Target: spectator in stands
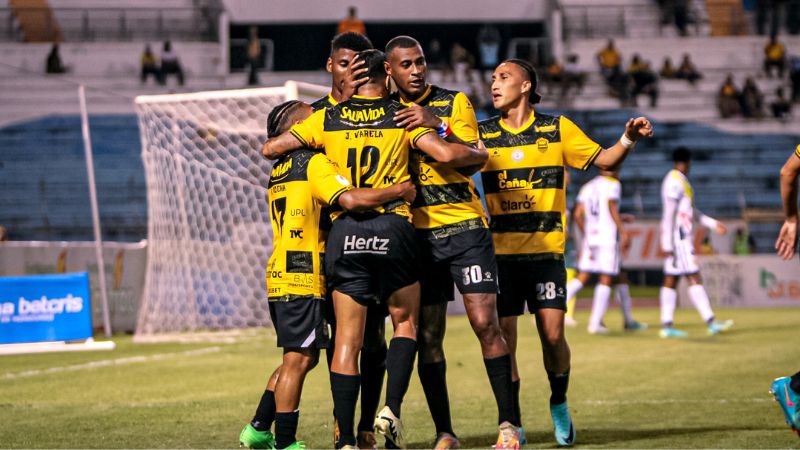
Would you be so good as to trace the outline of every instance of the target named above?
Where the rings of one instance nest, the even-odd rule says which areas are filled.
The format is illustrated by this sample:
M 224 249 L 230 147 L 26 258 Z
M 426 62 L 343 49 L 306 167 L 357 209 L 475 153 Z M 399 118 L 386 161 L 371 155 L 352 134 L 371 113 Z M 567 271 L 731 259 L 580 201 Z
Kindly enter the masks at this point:
M 141 63 L 141 71 L 140 80 L 142 84 L 146 83 L 148 77 L 152 75 L 155 81 L 160 84 L 161 82 L 161 73 L 158 64 L 158 60 L 154 53 L 153 53 L 150 45 L 146 43 L 146 45 L 140 59 Z
M 744 86 L 741 93 L 741 99 L 742 115 L 747 118 L 762 118 L 764 115 L 763 109 L 764 97 L 757 85 L 752 77 L 748 77 L 745 82 Z
M 249 29 L 249 38 L 247 48 L 247 55 L 249 70 L 248 80 L 247 84 L 250 86 L 258 85 L 258 71 L 261 61 L 261 43 L 258 34 L 258 28 L 252 25 Z
M 366 36 L 366 31 L 364 22 L 357 17 L 357 8 L 352 6 L 348 7 L 348 16 L 341 20 L 338 25 L 337 30 L 337 34 L 348 32 L 353 32 L 361 34 Z
M 696 81 L 702 78 L 702 75 L 696 67 L 692 61 L 690 56 L 687 52 L 683 57 L 681 64 L 678 69 L 676 75 L 677 78 L 687 80 L 690 84 L 694 85 Z
M 674 66 L 670 57 L 665 57 L 662 67 L 659 72 L 660 77 L 664 79 L 673 79 L 677 78 L 677 72 Z
M 7 229 L 4 226 L 0 225 L 0 242 L 4 242 L 9 240 Z
M 721 118 L 728 118 L 737 115 L 741 112 L 740 101 L 740 93 L 734 82 L 732 74 L 729 74 L 720 88 L 717 98 L 717 105 Z
M 483 71 L 489 70 L 493 71 L 499 62 L 501 37 L 499 30 L 494 26 L 487 24 L 480 28 L 477 36 L 477 40 L 480 59 L 480 69 Z
M 764 70 L 768 78 L 772 76 L 772 69 L 773 67 L 777 68 L 778 77 L 782 78 L 784 73 L 786 53 L 785 46 L 777 40 L 777 37 L 774 33 L 770 38 L 769 43 L 765 46 L 764 51 L 765 56 L 764 61 Z
M 452 45 L 450 56 L 451 67 L 453 68 L 455 81 L 460 83 L 465 81 L 470 82 L 472 81 L 472 76 L 471 72 L 475 65 L 475 58 L 468 50 L 458 43 L 457 42 Z
M 753 238 L 746 227 L 741 227 L 737 229 L 733 244 L 733 254 L 736 255 L 745 256 L 754 253 L 755 249 L 755 242 Z
M 800 56 L 795 55 L 790 58 L 789 69 L 789 77 L 792 85 L 791 98 L 791 102 L 800 102 Z
M 636 104 L 636 99 L 640 94 L 644 94 L 650 96 L 650 107 L 656 107 L 659 93 L 658 80 L 658 76 L 654 71 L 650 69 L 649 63 L 641 59 L 638 54 L 634 54 L 632 61 L 628 69 L 628 72 L 633 82 L 632 90 L 631 94 L 634 105 Z
M 166 85 L 168 75 L 176 75 L 179 85 L 183 87 L 184 81 L 184 74 L 177 54 L 172 49 L 171 41 L 164 41 L 161 57 L 161 69 L 162 83 Z
M 597 60 L 600 66 L 600 71 L 608 84 L 613 85 L 615 80 L 621 73 L 621 63 L 622 59 L 621 55 L 615 47 L 614 41 L 613 39 L 609 39 L 606 47 L 596 54 Z
M 785 96 L 784 87 L 780 87 L 776 89 L 776 99 L 772 102 L 770 106 L 773 117 L 782 120 L 788 119 L 791 115 L 792 104 Z
M 46 74 L 62 74 L 67 72 L 67 68 L 63 64 L 60 56 L 59 45 L 58 43 L 53 43 L 50 51 L 47 57 L 46 62 Z

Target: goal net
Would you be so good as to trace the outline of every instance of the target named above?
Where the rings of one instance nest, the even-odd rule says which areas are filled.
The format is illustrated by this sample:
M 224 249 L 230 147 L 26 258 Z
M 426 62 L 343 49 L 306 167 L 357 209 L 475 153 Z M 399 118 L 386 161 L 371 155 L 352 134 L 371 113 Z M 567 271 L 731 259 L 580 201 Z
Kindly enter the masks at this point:
M 266 137 L 267 116 L 271 109 L 286 100 L 298 99 L 310 102 L 328 93 L 330 88 L 290 81 L 281 87 L 136 97 L 135 105 L 141 133 L 142 155 L 147 181 L 148 218 L 148 256 L 145 286 L 136 329 L 137 337 L 185 331 L 230 329 L 269 325 L 265 278 L 266 263 L 271 252 L 272 237 L 266 189 L 271 163 L 261 156 L 260 147 Z

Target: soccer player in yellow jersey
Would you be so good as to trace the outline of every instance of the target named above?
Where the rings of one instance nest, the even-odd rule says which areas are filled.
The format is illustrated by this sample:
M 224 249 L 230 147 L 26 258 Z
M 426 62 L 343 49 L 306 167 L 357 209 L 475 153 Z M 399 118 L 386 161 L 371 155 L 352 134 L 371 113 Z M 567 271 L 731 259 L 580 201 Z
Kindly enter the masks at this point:
M 320 257 L 324 244 L 324 231 L 320 229 L 320 212 L 323 206 L 336 205 L 347 210 L 365 210 L 379 206 L 385 202 L 403 199 L 411 201 L 416 191 L 410 182 L 400 183 L 381 189 L 355 189 L 347 179 L 338 174 L 335 166 L 324 154 L 305 149 L 299 149 L 278 159 L 273 166 L 268 187 L 270 212 L 274 237 L 273 252 L 267 265 L 267 283 L 270 314 L 277 336 L 277 345 L 284 348 L 283 363 L 271 376 L 254 418 L 240 433 L 240 443 L 251 448 L 304 448 L 296 440 L 295 436 L 299 414 L 297 409 L 305 375 L 316 365 L 320 348 L 328 346 L 327 324 L 323 316 L 323 301 L 325 290 Z M 290 101 L 273 108 L 268 117 L 268 137 L 274 137 L 312 114 L 311 106 L 298 101 Z M 270 430 L 273 420 L 276 432 L 274 438 Z
M 403 202 L 388 202 L 374 210 L 363 214 L 335 212 L 326 248 L 325 270 L 328 286 L 332 289 L 337 326 L 337 335 L 331 371 L 331 382 L 335 413 L 340 432 L 337 448 L 354 447 L 353 417 L 359 386 L 358 354 L 362 346 L 367 304 L 386 303 L 395 328 L 387 353 L 387 383 L 386 404 L 375 420 L 375 429 L 398 447 L 405 447 L 400 407 L 409 383 L 416 349 L 416 326 L 419 304 L 417 252 L 409 205 Z M 275 158 L 288 151 L 304 146 L 324 148 L 329 158 L 337 164 L 341 175 L 358 187 L 386 187 L 409 180 L 408 164 L 409 150 L 418 148 L 437 160 L 459 166 L 472 166 L 486 162 L 486 152 L 467 145 L 445 142 L 432 129 L 418 128 L 409 132 L 394 122 L 394 113 L 404 106 L 388 98 L 383 51 L 368 50 L 358 54 L 365 64 L 367 80 L 350 100 L 317 112 L 303 122 L 292 127 L 290 131 L 266 142 L 261 151 L 266 157 Z
M 479 133 L 489 153 L 489 160 L 482 170 L 482 178 L 495 246 L 499 272 L 498 312 L 503 330 L 514 360 L 514 379 L 519 380 L 516 362 L 517 317 L 523 313 L 526 303 L 529 311 L 535 314 L 546 368 L 551 388 L 550 408 L 557 444 L 572 445 L 575 440 L 575 432 L 566 403 L 566 395 L 570 365 L 570 351 L 564 335 L 564 312 L 566 308 L 565 229 L 566 204 L 564 174 L 566 166 L 584 170 L 593 164 L 605 171 L 620 165 L 638 139 L 653 135 L 652 126 L 646 118 L 629 119 L 619 142 L 605 150 L 585 135 L 575 124 L 565 117 L 542 114 L 533 108 L 540 98 L 536 92 L 537 82 L 536 72 L 527 61 L 512 59 L 500 64 L 493 72 L 491 90 L 494 107 L 500 111 L 501 115 L 479 122 Z
M 411 173 L 419 191 L 411 212 L 420 247 L 421 295 L 418 373 L 436 429 L 435 449 L 459 447 L 451 422 L 443 345 L 448 300 L 453 300 L 453 282 L 463 295 L 465 308 L 472 327 L 479 339 L 484 360 L 498 407 L 498 424 L 503 428 L 520 426 L 511 377 L 511 358 L 500 328 L 496 310 L 497 270 L 491 233 L 488 229 L 485 211 L 470 175 L 480 169 L 476 166 L 467 170 L 454 168 L 437 162 L 421 151 L 411 153 Z M 410 107 L 397 112 L 398 123 L 410 130 L 421 126 L 439 130 L 441 137 L 472 143 L 477 143 L 477 122 L 473 108 L 464 93 L 445 89 L 427 83 L 425 57 L 419 43 L 409 36 L 397 36 L 386 44 L 387 70 L 397 87 L 400 101 Z M 500 432 L 495 448 L 506 448 L 508 433 Z

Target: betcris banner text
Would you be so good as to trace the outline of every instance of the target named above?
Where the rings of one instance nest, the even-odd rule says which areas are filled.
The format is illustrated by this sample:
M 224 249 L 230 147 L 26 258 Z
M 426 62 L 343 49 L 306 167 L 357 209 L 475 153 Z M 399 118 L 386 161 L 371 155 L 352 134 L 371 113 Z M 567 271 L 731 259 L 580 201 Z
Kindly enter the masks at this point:
M 0 277 L 0 344 L 54 341 L 76 340 L 91 337 L 92 329 L 88 272 L 81 273 L 8 277 Z

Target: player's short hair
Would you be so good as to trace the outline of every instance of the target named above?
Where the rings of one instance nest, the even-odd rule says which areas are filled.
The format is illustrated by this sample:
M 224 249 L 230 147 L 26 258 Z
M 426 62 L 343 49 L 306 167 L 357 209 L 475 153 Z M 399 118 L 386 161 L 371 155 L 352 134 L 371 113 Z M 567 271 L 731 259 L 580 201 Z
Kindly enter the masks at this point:
M 532 104 L 538 104 L 541 100 L 541 95 L 537 93 L 538 81 L 538 76 L 536 71 L 532 64 L 528 61 L 516 58 L 505 60 L 504 63 L 511 63 L 516 65 L 522 69 L 527 74 L 527 78 L 531 81 L 531 89 L 529 95 L 529 102 Z
M 401 35 L 393 38 L 386 44 L 385 48 L 385 52 L 387 56 L 396 48 L 412 48 L 418 46 L 422 47 L 419 42 L 415 39 L 409 36 L 405 35 Z
M 332 56 L 334 52 L 340 49 L 348 49 L 357 52 L 375 48 L 372 43 L 365 35 L 354 32 L 345 32 L 337 35 L 331 40 L 331 49 L 330 53 Z
M 672 159 L 674 163 L 681 162 L 690 162 L 691 158 L 691 151 L 686 147 L 681 146 L 674 149 L 672 155 Z
M 297 100 L 290 100 L 279 105 L 272 109 L 268 115 L 267 126 L 267 135 L 269 139 L 277 136 L 288 130 L 292 123 L 291 119 L 294 114 L 304 102 Z
M 368 49 L 370 50 L 365 50 L 358 53 L 358 58 L 364 61 L 364 67 L 368 69 L 368 71 L 360 76 L 359 79 L 368 78 L 369 82 L 381 82 L 386 76 L 386 70 L 384 66 L 385 54 L 379 50 L 375 49 Z

